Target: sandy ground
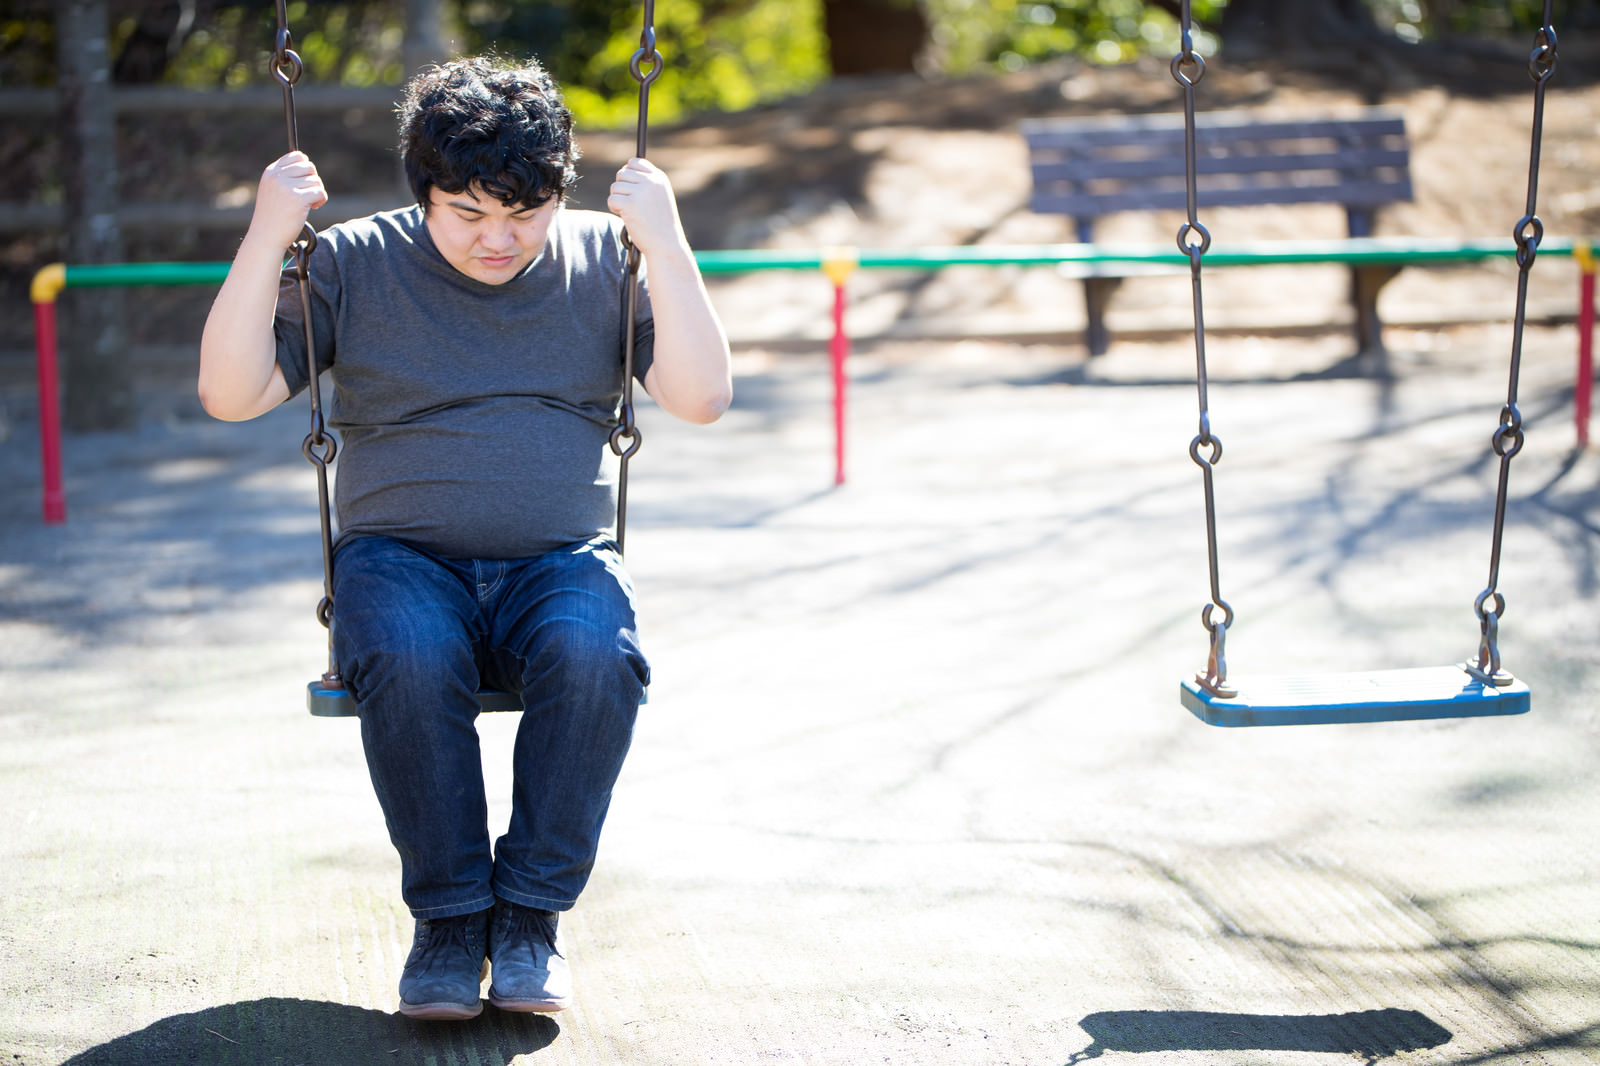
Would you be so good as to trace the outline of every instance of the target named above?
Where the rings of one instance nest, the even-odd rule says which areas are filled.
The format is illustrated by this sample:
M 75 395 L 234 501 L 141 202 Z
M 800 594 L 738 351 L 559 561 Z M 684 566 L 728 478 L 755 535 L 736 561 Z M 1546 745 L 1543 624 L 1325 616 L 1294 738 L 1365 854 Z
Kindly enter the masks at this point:
M 4 842 L 0 869 L 0 1044 L 15 1063 L 1043 1063 L 1098 1057 L 1132 1063 L 1590 1063 L 1600 1054 L 1600 912 L 1594 887 L 1600 692 L 1595 620 L 1600 465 L 1571 448 L 1571 329 L 1533 331 L 1524 394 L 1530 442 L 1517 464 L 1501 588 L 1509 602 L 1501 643 L 1509 666 L 1534 687 L 1533 713 L 1517 718 L 1251 731 L 1211 729 L 1179 708 L 1176 686 L 1204 661 L 1205 564 L 1198 473 L 1185 455 L 1196 403 L 1183 345 L 1126 343 L 1092 369 L 1073 348 L 982 343 L 866 345 L 853 362 L 847 485 L 834 488 L 826 366 L 820 357 L 744 350 L 734 411 L 704 431 L 644 411 L 648 448 L 636 462 L 630 545 L 656 677 L 591 888 L 569 919 L 579 1006 L 552 1021 L 499 1015 L 456 1027 L 409 1024 L 391 1012 L 410 928 L 352 723 L 306 716 L 301 689 L 322 667 L 312 477 L 294 448 L 305 427 L 298 408 L 240 427 L 179 418 L 69 442 L 69 524 L 39 525 L 22 441 L 8 444 L 0 632 Z M 1486 444 L 1504 391 L 1503 329 L 1397 334 L 1397 381 L 1317 380 L 1344 340 L 1218 339 L 1214 348 L 1224 590 L 1241 615 L 1229 647 L 1236 674 L 1447 665 L 1473 651 L 1495 481 Z M 505 818 L 505 752 L 515 717 L 482 722 L 497 819 Z

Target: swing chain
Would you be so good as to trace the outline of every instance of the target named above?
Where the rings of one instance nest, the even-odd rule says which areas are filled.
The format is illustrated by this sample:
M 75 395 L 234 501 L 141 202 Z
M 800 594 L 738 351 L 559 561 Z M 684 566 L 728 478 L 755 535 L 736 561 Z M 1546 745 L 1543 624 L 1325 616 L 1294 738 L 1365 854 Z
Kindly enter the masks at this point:
M 1211 234 L 1198 220 L 1195 88 L 1205 73 L 1205 60 L 1194 50 L 1190 2 L 1183 0 L 1181 11 L 1181 49 L 1170 62 L 1170 73 L 1183 90 L 1185 122 L 1185 171 L 1187 218 L 1177 231 L 1177 246 L 1190 260 L 1199 419 L 1199 430 L 1189 446 L 1190 457 L 1202 469 L 1211 600 L 1201 610 L 1201 620 L 1210 635 L 1206 673 L 1196 675 L 1196 682 L 1217 698 L 1230 698 L 1238 693 L 1227 684 L 1225 644 L 1227 630 L 1234 620 L 1234 611 L 1221 595 L 1215 498 L 1214 469 L 1223 454 L 1222 441 L 1211 432 L 1209 409 L 1202 288 L 1202 259 L 1211 246 Z
M 1500 460 L 1487 587 L 1477 597 L 1473 606 L 1481 627 L 1477 661 L 1463 664 L 1470 673 L 1483 683 L 1506 687 L 1515 679 L 1502 666 L 1498 642 L 1498 624 L 1505 612 L 1506 600 L 1497 590 L 1509 493 L 1510 462 L 1524 446 L 1522 416 L 1517 401 L 1530 275 L 1545 229 L 1536 212 L 1546 84 L 1554 73 L 1557 61 L 1556 32 L 1551 24 L 1553 0 L 1544 0 L 1542 24 L 1535 35 L 1535 45 L 1529 56 L 1528 71 L 1534 83 L 1534 103 L 1531 127 L 1526 210 L 1513 229 L 1519 274 L 1513 327 L 1507 399 L 1500 412 L 1499 423 L 1491 438 L 1492 449 Z
M 303 62 L 298 54 L 293 49 L 292 35 L 287 26 L 280 26 L 277 33 L 275 49 L 271 65 L 273 75 L 286 88 L 297 83 L 303 73 Z
M 1543 23 L 1535 35 L 1535 48 L 1530 52 L 1529 65 L 1530 75 L 1537 84 L 1542 85 L 1554 72 L 1557 61 L 1557 42 L 1556 33 L 1551 22 L 1551 5 L 1547 3 L 1544 8 Z
M 1503 406 L 1500 416 L 1500 424 L 1491 437 L 1491 446 L 1496 455 L 1508 461 L 1520 452 L 1525 439 L 1522 427 L 1522 416 L 1519 407 L 1512 402 Z
M 311 303 L 308 258 L 317 246 L 317 231 L 307 221 L 299 238 L 286 250 L 292 256 L 301 309 L 311 411 L 310 430 L 302 443 L 302 454 L 316 469 L 323 562 L 324 593 L 315 610 L 319 623 L 329 631 L 328 669 L 321 678 L 325 688 L 344 688 L 334 655 L 331 635 L 333 542 L 328 470 L 338 451 L 337 439 L 327 433 L 322 404 Z M 287 0 L 276 0 L 277 26 L 274 52 L 270 62 L 273 75 L 280 82 L 289 151 L 299 151 L 293 88 L 304 72 L 303 59 L 292 49 L 293 39 L 288 23 Z
M 621 239 L 626 258 L 626 271 L 623 289 L 623 382 L 617 423 L 609 435 L 609 447 L 619 459 L 616 537 L 619 554 L 625 550 L 627 495 L 629 462 L 642 443 L 642 432 L 636 425 L 633 395 L 638 283 L 641 255 L 624 228 Z M 654 0 L 644 0 L 640 47 L 630 59 L 629 70 L 638 85 L 638 114 L 636 130 L 636 158 L 646 158 L 647 144 L 649 87 L 660 74 L 664 60 L 656 45 L 654 22 Z M 650 68 L 642 69 L 647 61 Z

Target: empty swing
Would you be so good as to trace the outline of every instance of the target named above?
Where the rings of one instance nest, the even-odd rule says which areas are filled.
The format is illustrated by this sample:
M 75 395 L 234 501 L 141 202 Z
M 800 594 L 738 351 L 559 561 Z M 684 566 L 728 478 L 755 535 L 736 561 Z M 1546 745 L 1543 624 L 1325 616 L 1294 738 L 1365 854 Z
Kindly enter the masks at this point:
M 327 432 L 322 406 L 310 300 L 308 259 L 318 240 L 309 221 L 288 252 L 293 258 L 304 325 L 311 427 L 302 444 L 302 453 L 316 469 L 322 550 L 324 593 L 315 610 L 319 621 L 329 632 L 328 671 L 307 686 L 307 709 L 317 717 L 356 717 L 359 713 L 338 669 L 332 643 L 333 534 L 327 471 L 337 452 L 337 440 Z M 609 437 L 609 448 L 619 459 L 616 538 L 619 555 L 625 546 L 628 465 L 643 440 L 636 423 L 633 397 L 638 289 L 641 255 L 623 230 L 622 238 L 627 257 L 622 289 L 623 381 L 617 421 Z M 275 48 L 271 62 L 273 75 L 281 85 L 289 151 L 299 150 L 293 88 L 304 71 L 302 58 L 295 52 L 287 20 L 287 0 L 276 0 L 277 28 Z M 649 87 L 661 71 L 663 59 L 655 44 L 654 0 L 643 0 L 643 27 L 639 48 L 630 60 L 630 71 L 639 86 L 636 156 L 645 159 Z M 523 710 L 519 693 L 486 689 L 477 693 L 482 712 Z
M 1476 659 L 1449 666 L 1301 676 L 1250 676 L 1231 682 L 1225 656 L 1225 637 L 1234 620 L 1233 608 L 1221 597 L 1213 471 L 1222 454 L 1222 442 L 1210 430 L 1201 289 L 1201 261 L 1212 239 L 1197 217 L 1195 86 L 1204 74 L 1204 60 L 1193 51 L 1189 0 L 1183 0 L 1181 14 L 1182 50 L 1171 60 L 1170 71 L 1184 92 L 1187 220 L 1178 230 L 1177 245 L 1190 258 L 1200 427 L 1189 448 L 1191 458 L 1202 469 L 1211 600 L 1201 610 L 1201 621 L 1210 634 L 1206 671 L 1180 683 L 1181 703 L 1207 724 L 1228 727 L 1355 723 L 1520 714 L 1530 709 L 1530 688 L 1503 667 L 1498 646 L 1498 623 L 1507 605 L 1497 587 L 1509 487 L 1509 466 L 1525 440 L 1517 397 L 1529 276 L 1544 229 L 1535 212 L 1545 86 L 1556 64 L 1556 38 L 1551 22 L 1552 0 L 1545 0 L 1542 21 L 1528 65 L 1535 87 L 1526 211 L 1514 228 L 1519 272 L 1507 398 L 1491 441 L 1500 462 L 1487 588 L 1475 598 L 1474 608 L 1481 627 Z

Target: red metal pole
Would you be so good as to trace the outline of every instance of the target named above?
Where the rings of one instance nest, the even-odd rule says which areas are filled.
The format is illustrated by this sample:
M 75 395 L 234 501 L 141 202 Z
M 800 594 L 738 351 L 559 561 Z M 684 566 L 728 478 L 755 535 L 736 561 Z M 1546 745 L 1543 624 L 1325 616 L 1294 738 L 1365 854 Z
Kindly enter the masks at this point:
M 34 305 L 43 498 L 43 518 L 46 524 L 60 524 L 66 522 L 66 507 L 62 475 L 56 296 L 65 283 L 65 267 L 61 264 L 54 264 L 39 271 L 30 290 Z
M 846 416 L 848 377 L 846 370 L 851 342 L 844 322 L 847 303 L 846 282 L 859 264 L 859 254 L 856 248 L 837 247 L 824 250 L 821 269 L 834 286 L 833 331 L 830 348 L 833 388 L 833 406 L 835 437 L 835 486 L 845 484 Z
M 1577 438 L 1577 448 L 1587 449 L 1593 384 L 1593 336 L 1595 316 L 1595 286 L 1596 264 L 1591 250 L 1584 244 L 1573 249 L 1580 266 L 1580 289 L 1578 315 L 1578 366 L 1575 387 L 1575 411 Z
M 833 405 L 835 436 L 835 454 L 836 460 L 835 485 L 845 484 L 846 409 L 848 381 L 846 369 L 850 343 L 844 324 L 847 299 L 845 286 L 841 283 L 834 287 L 833 334 L 830 346 L 833 386 Z

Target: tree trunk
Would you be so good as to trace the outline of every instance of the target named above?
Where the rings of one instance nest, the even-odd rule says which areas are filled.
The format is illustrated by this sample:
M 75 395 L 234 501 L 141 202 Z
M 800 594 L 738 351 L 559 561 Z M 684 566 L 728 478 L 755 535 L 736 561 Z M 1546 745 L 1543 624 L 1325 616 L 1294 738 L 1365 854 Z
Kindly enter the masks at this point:
M 832 73 L 837 76 L 879 73 L 901 73 L 915 71 L 929 38 L 929 22 L 918 0 L 824 0 L 825 31 L 829 40 L 829 56 Z
M 115 123 L 111 94 L 107 0 L 60 0 L 56 16 L 68 262 L 78 265 L 121 261 L 124 253 L 117 222 L 117 177 Z M 64 423 L 73 430 L 125 429 L 136 420 L 131 371 L 124 343 L 124 292 L 119 287 L 90 290 L 73 298 L 71 314 L 63 316 Z
M 402 56 L 403 76 L 408 78 L 425 65 L 443 62 L 449 55 L 442 0 L 406 0 L 404 37 L 402 43 Z
M 115 60 L 112 73 L 114 82 L 121 84 L 151 84 L 161 81 L 171 60 L 195 25 L 195 0 L 147 0 L 139 6 L 132 25 Z

